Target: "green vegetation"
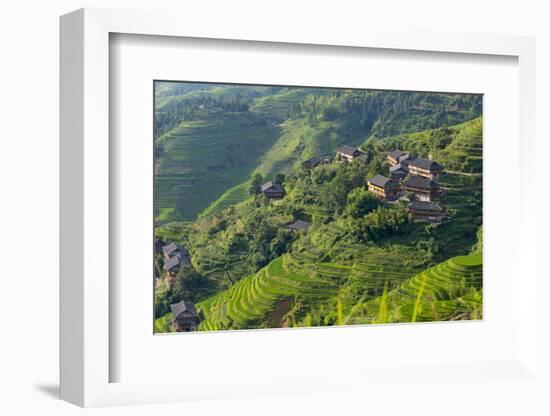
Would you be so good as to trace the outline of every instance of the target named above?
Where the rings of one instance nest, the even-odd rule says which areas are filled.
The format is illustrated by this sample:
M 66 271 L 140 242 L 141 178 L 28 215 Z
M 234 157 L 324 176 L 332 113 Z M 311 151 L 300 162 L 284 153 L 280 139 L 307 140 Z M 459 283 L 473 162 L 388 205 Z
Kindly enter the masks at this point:
M 479 252 L 471 255 L 454 257 L 422 272 L 402 283 L 385 296 L 357 305 L 347 320 L 348 324 L 368 323 L 409 322 L 469 319 L 482 319 L 482 256 Z M 384 317 L 383 322 L 378 321 L 383 309 Z
M 255 86 L 175 83 L 157 82 L 155 104 L 155 217 L 157 224 L 172 221 L 193 221 L 229 189 L 249 180 L 253 171 L 262 173 L 268 180 L 278 173 L 290 174 L 299 168 L 299 162 L 312 156 L 332 155 L 336 148 L 344 144 L 360 145 L 367 138 L 376 138 L 451 125 L 480 116 L 482 97 L 452 94 L 411 93 L 384 91 L 341 90 L 321 88 L 290 88 Z M 468 161 L 472 166 L 482 160 L 471 152 Z M 469 143 L 456 143 L 456 152 L 468 149 Z M 219 204 L 225 208 L 229 198 Z
M 154 328 L 154 332 L 157 333 L 161 333 L 172 332 L 171 323 L 172 325 L 172 313 L 166 313 L 166 314 L 159 318 L 155 320 Z
M 157 221 L 184 220 L 193 220 L 214 201 L 222 196 L 227 190 L 248 180 L 258 160 L 271 146 L 278 136 L 278 128 L 268 125 L 262 120 L 249 113 L 210 110 L 204 112 L 194 120 L 182 122 L 178 127 L 165 134 L 156 140 L 157 156 L 155 167 L 155 213 Z
M 180 269 L 173 287 L 160 284 L 155 292 L 155 332 L 170 331 L 169 305 L 184 299 L 194 303 L 202 319 L 198 330 L 315 326 L 482 318 L 482 126 L 480 97 L 462 95 L 230 86 L 208 86 L 175 91 L 165 86 L 157 97 L 174 114 L 186 114 L 182 122 L 157 137 L 156 159 L 155 236 L 166 242 L 175 242 L 190 251 L 191 266 Z M 448 218 L 436 226 L 415 221 L 408 213 L 406 202 L 382 203 L 366 190 L 366 180 L 377 173 L 388 175 L 387 152 L 399 147 L 420 157 L 434 158 L 448 171 L 438 181 L 443 192 L 440 202 Z M 333 155 L 336 148 L 345 143 L 362 147 L 367 161 L 323 164 L 304 172 L 299 162 L 312 156 Z M 286 196 L 280 200 L 266 200 L 259 187 L 269 179 L 284 184 Z M 312 224 L 307 231 L 292 231 L 286 225 L 301 219 Z
M 221 197 L 216 200 L 201 213 L 199 217 L 205 217 L 210 216 L 216 213 L 221 211 L 230 206 L 235 205 L 246 200 L 249 196 L 248 192 L 249 182 L 244 182 L 226 191 Z

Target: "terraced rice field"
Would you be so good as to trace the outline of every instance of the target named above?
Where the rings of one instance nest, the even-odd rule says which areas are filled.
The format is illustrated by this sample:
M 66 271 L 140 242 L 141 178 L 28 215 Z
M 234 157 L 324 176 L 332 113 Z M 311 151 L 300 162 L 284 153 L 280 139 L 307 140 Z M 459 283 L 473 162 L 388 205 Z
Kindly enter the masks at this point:
M 226 291 L 212 297 L 198 304 L 197 308 L 203 313 L 206 319 L 199 325 L 199 330 L 230 329 L 245 328 L 260 321 L 265 315 L 274 310 L 279 302 L 298 295 L 313 299 L 321 299 L 329 297 L 337 290 L 336 286 L 328 280 L 317 278 L 310 274 L 299 274 L 285 266 L 285 255 L 275 260 L 255 274 L 239 281 Z M 273 325 L 280 326 L 278 322 Z
M 362 308 L 358 308 L 353 316 L 349 317 L 348 323 L 375 323 L 383 303 L 389 311 L 388 322 L 413 322 L 461 319 L 482 319 L 482 256 L 480 252 L 466 256 L 454 257 L 422 272 L 404 282 L 395 289 L 389 292 L 385 300 L 380 297 L 365 303 Z
M 262 97 L 256 100 L 255 104 L 251 107 L 251 111 L 259 113 L 268 118 L 274 122 L 280 122 L 287 118 L 289 113 L 295 105 L 304 99 L 309 94 L 319 94 L 324 91 L 317 89 L 299 89 L 293 88 L 291 89 L 284 89 L 274 95 Z
M 249 189 L 249 182 L 244 182 L 226 191 L 220 198 L 215 201 L 202 212 L 199 216 L 200 218 L 212 215 L 225 209 L 230 206 L 235 205 L 239 203 L 244 201 L 249 198 L 248 187 Z
M 198 330 L 241 329 L 262 326 L 281 327 L 281 320 L 269 322 L 266 317 L 284 303 L 288 307 L 292 306 L 294 300 L 299 297 L 302 305 L 312 306 L 327 302 L 336 297 L 343 283 L 352 280 L 358 282 L 375 296 L 377 288 L 387 285 L 393 286 L 411 277 L 410 273 L 399 268 L 386 265 L 362 264 L 345 265 L 326 262 L 319 262 L 320 256 L 313 246 L 293 256 L 288 254 L 276 259 L 257 273 L 241 280 L 225 291 L 196 305 L 205 317 Z
M 203 113 L 200 119 L 183 123 L 178 127 L 157 140 L 156 145 L 159 155 L 155 168 L 155 221 L 192 221 L 227 191 L 248 180 L 257 165 L 260 158 L 272 145 L 279 135 L 279 128 L 267 124 L 264 120 L 249 112 L 222 112 L 214 110 Z M 242 197 L 242 188 L 234 190 L 235 196 Z

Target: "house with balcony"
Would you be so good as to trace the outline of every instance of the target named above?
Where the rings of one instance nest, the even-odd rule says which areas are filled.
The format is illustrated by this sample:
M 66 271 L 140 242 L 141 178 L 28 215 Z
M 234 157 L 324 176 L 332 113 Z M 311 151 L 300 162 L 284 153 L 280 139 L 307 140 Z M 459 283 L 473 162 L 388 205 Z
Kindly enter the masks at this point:
M 400 183 L 392 179 L 378 174 L 373 177 L 367 180 L 368 190 L 373 193 L 377 197 L 384 200 L 392 200 L 396 199 L 401 188 Z

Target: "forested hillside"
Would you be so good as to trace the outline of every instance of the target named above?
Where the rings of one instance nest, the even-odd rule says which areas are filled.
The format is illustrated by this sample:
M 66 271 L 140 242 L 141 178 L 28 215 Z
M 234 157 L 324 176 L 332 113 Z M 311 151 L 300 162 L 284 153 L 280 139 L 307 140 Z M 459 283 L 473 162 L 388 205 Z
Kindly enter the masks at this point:
M 342 90 L 322 88 L 286 88 L 280 87 L 159 82 L 155 83 L 155 192 L 158 203 L 155 207 L 155 219 L 158 224 L 174 221 L 193 221 L 201 214 L 206 215 L 245 199 L 247 194 L 242 191 L 255 171 L 269 179 L 278 173 L 290 174 L 299 167 L 299 162 L 312 156 L 332 155 L 337 147 L 343 144 L 359 145 L 369 138 L 379 138 L 457 124 L 481 116 L 481 97 L 472 95 L 396 92 L 388 91 Z M 231 194 L 227 194 L 230 188 L 235 188 Z
M 158 220 L 186 219 L 190 222 L 172 221 L 156 228 L 156 237 L 188 248 L 192 265 L 181 269 L 174 287 L 158 286 L 155 296 L 156 332 L 170 331 L 170 305 L 183 299 L 194 302 L 201 317 L 200 330 L 309 326 L 466 319 L 482 318 L 482 126 L 480 97 L 471 96 L 413 93 L 318 90 L 312 91 L 275 89 L 258 91 L 258 97 L 234 97 L 223 103 L 232 109 L 221 111 L 214 100 L 173 130 L 155 139 L 162 149 L 157 156 L 157 189 L 171 168 L 174 182 L 165 182 L 166 189 L 159 193 Z M 414 221 L 403 202 L 388 204 L 377 200 L 366 188 L 366 180 L 378 173 L 388 175 L 387 152 L 397 148 L 440 162 L 447 171 L 440 180 L 447 219 L 437 226 Z M 358 145 L 367 157 L 364 162 L 322 164 L 311 170 L 303 170 L 299 162 L 311 156 L 331 155 L 343 143 Z M 256 172 L 265 180 L 277 176 L 287 192 L 283 199 L 273 202 L 251 192 L 250 180 Z M 300 219 L 312 224 L 307 231 L 290 230 L 286 225 Z M 201 178 L 199 166 L 224 166 Z M 211 154 L 224 147 L 232 162 Z M 188 195 L 195 183 L 209 189 Z M 198 144 L 211 140 L 212 146 L 205 149 Z M 189 188 L 177 186 L 189 178 Z M 189 93 L 177 94 L 179 102 Z

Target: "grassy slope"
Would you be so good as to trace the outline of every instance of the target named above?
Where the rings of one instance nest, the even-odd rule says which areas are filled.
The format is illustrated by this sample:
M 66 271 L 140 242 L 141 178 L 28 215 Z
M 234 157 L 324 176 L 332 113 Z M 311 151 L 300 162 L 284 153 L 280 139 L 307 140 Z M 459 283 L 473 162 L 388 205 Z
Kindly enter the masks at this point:
M 207 318 L 201 326 L 202 330 L 290 325 L 294 326 L 335 324 L 339 321 L 333 315 L 339 301 L 347 323 L 371 323 L 378 314 L 376 296 L 381 296 L 384 286 L 390 290 L 388 297 L 392 303 L 386 320 L 410 320 L 413 315 L 406 315 L 406 311 L 411 312 L 410 296 L 400 303 L 396 301 L 397 285 L 423 269 L 424 260 L 415 249 L 416 240 L 410 236 L 403 238 L 395 237 L 376 247 L 350 243 L 345 238 L 345 228 L 335 222 L 323 225 L 295 243 L 291 252 L 273 262 L 269 266 L 242 280 L 230 288 L 198 304 Z M 441 247 L 440 258 L 446 258 L 467 252 L 475 242 L 477 225 L 481 212 L 480 202 L 471 196 L 476 191 L 481 191 L 480 164 L 470 162 L 480 156 L 482 121 L 477 119 L 443 131 L 450 136 L 450 143 L 443 149 L 434 149 L 432 140 L 441 136 L 441 130 L 431 130 L 403 137 L 393 137 L 375 142 L 379 148 L 398 146 L 407 150 L 412 147 L 420 154 L 431 146 L 446 166 L 473 172 L 457 171 L 444 177 L 442 183 L 448 193 L 444 203 L 452 219 L 438 228 L 434 236 Z M 470 317 L 480 316 L 480 271 L 475 275 L 477 284 L 462 286 L 461 299 L 455 297 L 448 302 L 437 303 L 435 309 L 438 319 L 459 319 L 462 313 Z M 454 285 L 465 281 L 454 265 L 458 260 L 438 266 L 449 280 L 448 292 L 456 291 Z M 429 310 L 423 299 L 417 307 L 417 320 L 429 319 Z M 411 280 L 418 290 L 418 280 L 427 275 L 434 279 L 442 279 L 437 273 L 423 272 Z M 312 307 L 318 312 L 316 316 L 296 310 L 296 303 L 305 311 Z M 277 321 L 270 320 L 274 310 L 279 312 Z M 434 285 L 430 279 L 423 285 Z M 281 311 L 281 304 L 287 308 Z M 393 309 L 396 303 L 399 310 Z M 445 310 L 452 312 L 446 315 Z
M 154 328 L 154 332 L 157 333 L 161 333 L 172 332 L 171 323 L 172 325 L 172 313 L 170 312 L 165 315 L 155 320 Z
M 254 104 L 250 109 L 253 112 L 260 114 L 267 119 L 273 122 L 282 122 L 288 118 L 288 114 L 296 104 L 300 103 L 308 94 L 322 94 L 325 90 L 321 89 L 303 88 L 285 88 L 275 94 L 262 97 L 256 100 Z
M 269 149 L 279 135 L 279 129 L 266 123 L 255 115 L 250 113 L 233 113 L 217 111 L 205 111 L 198 120 L 183 123 L 177 128 L 158 139 L 157 144 L 164 149 L 156 164 L 155 191 L 156 221 L 185 220 L 192 220 L 227 190 L 247 180 L 257 164 L 257 160 Z
M 256 135 L 262 142 L 271 141 L 271 145 L 262 152 L 253 152 L 249 155 L 256 159 L 255 170 L 270 178 L 278 172 L 290 173 L 299 166 L 299 162 L 312 156 L 329 155 L 342 144 L 360 145 L 368 134 L 359 125 L 357 114 L 352 115 L 343 110 L 338 119 L 329 121 L 318 118 L 297 117 L 283 123 L 276 139 L 266 132 L 267 127 L 258 129 Z M 286 119 L 290 111 L 307 97 L 333 94 L 333 90 L 314 88 L 292 88 L 228 85 L 159 83 L 159 96 L 157 102 L 156 111 L 169 111 L 185 100 L 195 97 L 207 97 L 231 99 L 237 96 L 250 103 L 250 113 L 270 123 L 281 123 Z M 240 198 L 234 198 L 236 194 L 227 195 L 223 192 L 249 179 L 250 165 L 243 170 L 233 169 L 227 172 L 227 182 L 216 183 L 218 178 L 214 174 L 212 189 L 205 189 L 202 181 L 196 181 L 195 175 L 202 176 L 201 165 L 197 165 L 197 173 L 191 167 L 187 177 L 173 171 L 157 171 L 165 177 L 157 179 L 159 198 L 157 202 L 156 221 L 192 220 L 201 212 L 207 214 L 219 212 L 220 208 L 229 206 L 228 202 L 239 203 L 247 197 L 244 193 L 239 193 Z M 410 103 L 400 102 L 397 110 L 383 110 L 393 107 L 392 100 L 402 99 L 403 93 L 383 94 L 379 92 L 367 93 L 375 121 L 370 134 L 375 136 L 395 130 L 390 126 L 401 126 L 399 131 L 409 131 L 418 125 L 435 125 L 460 121 L 470 116 L 462 103 L 463 97 L 450 95 L 415 94 L 409 99 Z M 203 133 L 210 122 L 219 129 L 225 129 L 224 120 L 215 120 L 207 115 L 204 126 Z M 179 136 L 183 129 L 192 127 L 194 123 L 188 122 L 164 137 Z M 228 134 L 237 134 L 238 124 L 229 123 Z M 438 117 L 435 111 L 438 107 L 447 109 Z M 207 131 L 206 140 L 211 139 Z M 251 132 L 244 130 L 245 136 Z
M 326 309 L 333 309 L 338 299 L 342 287 L 352 282 L 361 281 L 363 286 L 375 289 L 383 282 L 388 280 L 399 282 L 409 277 L 410 274 L 394 266 L 364 263 L 342 264 L 322 261 L 314 246 L 310 246 L 299 253 L 287 254 L 275 260 L 252 276 L 242 279 L 226 291 L 212 297 L 197 305 L 207 318 L 201 323 L 200 330 L 231 329 L 266 327 L 299 326 L 303 323 L 287 315 L 290 307 L 296 308 L 297 303 L 303 309 L 313 308 L 321 310 Z M 282 303 L 287 307 L 274 320 L 271 315 Z M 313 324 L 321 325 L 328 323 L 317 319 Z M 332 318 L 328 312 L 323 319 L 329 319 L 329 324 Z
M 425 93 L 416 93 L 401 101 L 407 94 L 398 92 L 392 93 L 368 92 L 366 102 L 370 104 L 370 115 L 375 121 L 369 130 L 361 123 L 359 114 L 348 112 L 343 104 L 338 109 L 338 116 L 329 120 L 319 116 L 293 118 L 282 124 L 283 133 L 267 154 L 265 154 L 257 171 L 265 175 L 272 175 L 278 172 L 288 173 L 299 167 L 299 162 L 313 156 L 333 155 L 336 148 L 344 144 L 359 146 L 368 137 L 377 138 L 402 132 L 409 133 L 420 130 L 417 126 L 436 127 L 448 124 L 455 124 L 472 118 L 479 114 L 476 110 L 467 109 L 464 96 L 453 95 L 437 95 Z M 260 98 L 252 109 L 267 114 L 273 113 L 281 116 L 290 106 L 289 97 L 299 98 L 304 90 L 282 90 L 277 95 Z M 320 89 L 314 90 L 316 96 L 321 98 L 330 94 L 330 90 Z M 341 103 L 346 103 L 343 97 Z
M 299 168 L 299 162 L 313 156 L 332 154 L 336 148 L 345 143 L 357 145 L 361 143 L 363 139 L 361 136 L 346 139 L 345 137 L 337 134 L 336 129 L 336 123 L 328 122 L 323 122 L 317 123 L 313 126 L 304 119 L 301 118 L 288 121 L 282 125 L 283 133 L 268 152 L 263 157 L 256 171 L 268 176 L 279 172 L 290 173 L 295 169 Z
M 258 158 L 258 165 L 256 171 L 268 177 L 280 172 L 290 172 L 296 165 L 297 155 L 301 154 L 305 158 L 318 154 L 331 153 L 336 144 L 324 140 L 320 136 L 324 134 L 323 128 L 317 130 L 309 128 L 305 120 L 299 119 L 286 122 L 278 127 L 282 129 L 280 136 L 270 149 Z M 309 94 L 321 94 L 326 90 L 305 88 L 303 89 L 283 89 L 279 91 L 275 89 L 274 94 L 261 96 L 254 99 L 254 104 L 250 107 L 250 112 L 257 115 L 271 123 L 281 123 L 287 116 L 291 108 L 296 105 Z M 212 201 L 210 205 L 201 212 L 201 217 L 215 214 L 221 210 L 241 202 L 248 198 L 248 193 L 244 191 L 249 185 L 244 182 L 228 190 L 216 200 Z M 227 92 L 222 87 L 208 92 L 211 94 Z M 268 87 L 264 88 L 260 93 L 266 93 Z M 303 143 L 307 145 L 307 150 Z
M 239 96 L 244 100 L 258 98 L 268 94 L 272 94 L 278 90 L 272 87 L 229 85 L 203 84 L 188 84 L 187 89 L 185 84 L 176 84 L 170 87 L 166 87 L 166 85 L 160 84 L 156 102 L 156 111 L 169 111 L 173 109 L 183 102 L 191 98 L 208 97 L 219 99 L 230 99 Z
M 474 253 L 469 255 L 454 257 L 422 272 L 401 284 L 390 292 L 368 302 L 356 305 L 345 321 L 349 324 L 432 321 L 466 319 L 482 319 L 482 253 Z
M 205 210 L 200 213 L 199 217 L 205 217 L 213 215 L 229 207 L 230 206 L 235 205 L 248 199 L 249 197 L 248 189 L 250 185 L 249 181 L 238 184 L 228 190 L 216 200 L 208 206 Z

